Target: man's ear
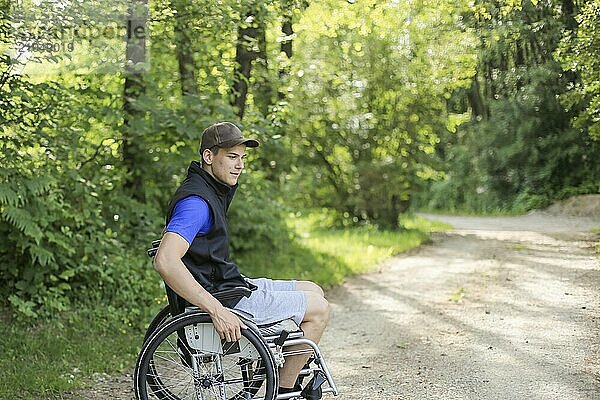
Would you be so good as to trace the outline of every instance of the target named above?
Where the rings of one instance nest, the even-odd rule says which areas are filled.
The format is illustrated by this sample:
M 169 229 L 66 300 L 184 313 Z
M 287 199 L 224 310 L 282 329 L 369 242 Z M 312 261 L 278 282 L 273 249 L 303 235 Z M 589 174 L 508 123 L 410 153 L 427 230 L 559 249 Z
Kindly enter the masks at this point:
M 212 163 L 213 158 L 213 154 L 211 150 L 209 149 L 205 149 L 202 154 L 203 162 L 208 165 L 211 165 Z

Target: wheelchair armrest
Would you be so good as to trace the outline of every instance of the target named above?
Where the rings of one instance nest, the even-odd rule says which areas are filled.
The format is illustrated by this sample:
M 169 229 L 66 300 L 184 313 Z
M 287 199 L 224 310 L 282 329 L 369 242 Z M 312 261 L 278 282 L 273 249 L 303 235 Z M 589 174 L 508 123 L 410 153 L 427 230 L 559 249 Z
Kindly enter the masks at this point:
M 233 287 L 233 288 L 220 291 L 211 294 L 225 306 L 231 308 L 243 297 L 249 297 L 252 292 L 252 290 L 246 287 Z M 170 311 L 172 315 L 177 315 L 181 313 L 190 306 L 190 303 L 178 295 L 165 283 L 165 286 L 168 300 L 170 307 Z
M 246 287 L 240 286 L 241 287 L 236 287 L 229 289 L 227 289 L 213 293 L 212 294 L 215 298 L 221 302 L 221 303 L 242 298 L 243 297 L 248 297 L 252 294 L 252 290 Z

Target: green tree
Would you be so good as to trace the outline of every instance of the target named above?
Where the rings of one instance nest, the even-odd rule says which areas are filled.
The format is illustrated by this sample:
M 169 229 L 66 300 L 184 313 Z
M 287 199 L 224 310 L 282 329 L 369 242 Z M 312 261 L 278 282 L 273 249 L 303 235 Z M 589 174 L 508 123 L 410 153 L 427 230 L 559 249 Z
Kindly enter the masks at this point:
M 565 35 L 557 52 L 558 57 L 566 71 L 574 71 L 580 79 L 568 88 L 568 92 L 563 95 L 564 102 L 568 107 L 579 111 L 574 121 L 574 126 L 588 132 L 593 139 L 600 140 L 600 86 L 597 82 L 600 82 L 600 3 L 594 0 L 583 2 L 580 13 L 576 17 L 577 26 L 576 30 L 566 30 Z
M 123 130 L 122 151 L 123 163 L 126 169 L 125 186 L 134 199 L 141 202 L 145 200 L 143 173 L 143 157 L 145 153 L 144 149 L 143 136 L 139 135 L 135 120 L 143 117 L 143 112 L 136 104 L 145 90 L 144 75 L 147 68 L 146 43 L 146 33 L 139 37 L 133 35 L 127 38 L 125 48 L 125 77 L 123 89 Z M 148 18 L 148 7 L 147 0 L 137 0 L 129 3 L 127 14 L 127 21 L 136 27 L 146 26 Z
M 559 100 L 570 86 L 577 85 L 578 74 L 564 74 L 553 55 L 564 32 L 573 29 L 573 4 L 565 0 L 558 9 L 553 3 L 544 1 L 519 3 L 482 1 L 474 4 L 464 18 L 467 27 L 475 31 L 480 40 L 477 69 L 470 88 L 462 93 L 455 93 L 452 100 L 456 109 L 471 110 L 472 120 L 460 128 L 458 135 L 445 137 L 439 152 L 448 164 L 448 179 L 433 185 L 429 199 L 429 206 L 486 210 L 497 208 L 523 210 L 545 206 L 554 199 L 572 193 L 596 192 L 600 172 L 594 160 L 599 157 L 598 146 L 589 142 L 588 138 L 570 127 L 570 122 L 577 112 L 576 107 L 565 108 Z
M 294 56 L 287 113 L 283 119 L 288 121 L 287 139 L 299 160 L 296 176 L 310 205 L 331 207 L 356 220 L 371 220 L 386 228 L 397 227 L 398 216 L 408 205 L 412 194 L 420 188 L 423 182 L 437 175 L 438 164 L 433 156 L 440 132 L 446 130 L 452 117 L 446 108 L 447 98 L 453 90 L 469 84 L 474 58 L 471 54 L 472 39 L 468 32 L 461 32 L 458 21 L 454 20 L 451 3 L 433 10 L 418 2 L 413 6 L 397 3 L 383 5 L 375 2 L 361 2 L 340 10 L 336 3 L 311 4 L 298 28 L 298 45 L 304 51 Z M 399 28 L 396 21 L 407 21 Z M 435 40 L 430 36 L 433 31 L 436 36 Z

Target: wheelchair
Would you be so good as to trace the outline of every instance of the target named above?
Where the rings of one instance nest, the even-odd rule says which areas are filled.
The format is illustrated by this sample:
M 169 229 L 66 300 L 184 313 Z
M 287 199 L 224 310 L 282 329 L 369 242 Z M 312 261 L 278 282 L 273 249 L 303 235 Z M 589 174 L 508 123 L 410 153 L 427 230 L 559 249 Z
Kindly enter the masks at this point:
M 246 316 L 232 309 L 248 328 L 242 330 L 242 338 L 236 342 L 226 342 L 220 339 L 208 314 L 196 307 L 188 306 L 165 284 L 169 304 L 158 313 L 149 325 L 134 369 L 134 392 L 137 400 L 157 399 L 162 400 L 288 400 L 319 400 L 326 392 L 338 396 L 338 391 L 324 359 L 316 343 L 305 337 L 299 326 L 291 319 L 259 327 Z M 278 369 L 283 366 L 287 357 L 308 354 L 309 360 L 299 374 L 294 391 L 290 393 L 278 394 Z M 249 297 L 253 291 L 245 287 L 239 287 L 212 294 L 226 306 L 233 304 L 243 296 Z M 150 257 L 154 257 L 160 243 L 158 239 L 147 252 Z

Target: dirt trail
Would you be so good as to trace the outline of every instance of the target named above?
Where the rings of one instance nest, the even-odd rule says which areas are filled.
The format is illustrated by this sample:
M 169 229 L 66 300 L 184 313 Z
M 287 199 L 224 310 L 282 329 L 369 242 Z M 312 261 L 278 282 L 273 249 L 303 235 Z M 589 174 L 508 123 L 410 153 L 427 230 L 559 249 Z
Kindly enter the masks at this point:
M 344 285 L 327 293 L 334 311 L 321 346 L 341 391 L 340 400 L 387 399 L 427 400 L 480 399 L 574 400 L 581 399 L 600 399 L 600 266 L 592 247 L 590 229 L 600 225 L 600 219 L 559 217 L 541 213 L 526 216 L 494 218 L 429 216 L 453 224 L 456 230 L 435 235 L 432 242 L 409 254 L 390 259 L 375 272 L 350 279 Z M 132 399 L 131 378 L 127 375 L 115 378 L 102 377 L 96 386 L 77 393 L 68 399 Z
M 527 216 L 495 218 L 427 216 L 453 224 L 455 230 L 434 236 L 433 242 L 410 254 L 390 259 L 376 272 L 351 279 L 329 294 L 333 315 L 322 345 L 345 400 L 372 399 L 562 399 L 600 399 L 600 266 L 593 249 L 589 229 L 600 224 L 598 219 L 558 217 L 543 213 L 535 213 Z

